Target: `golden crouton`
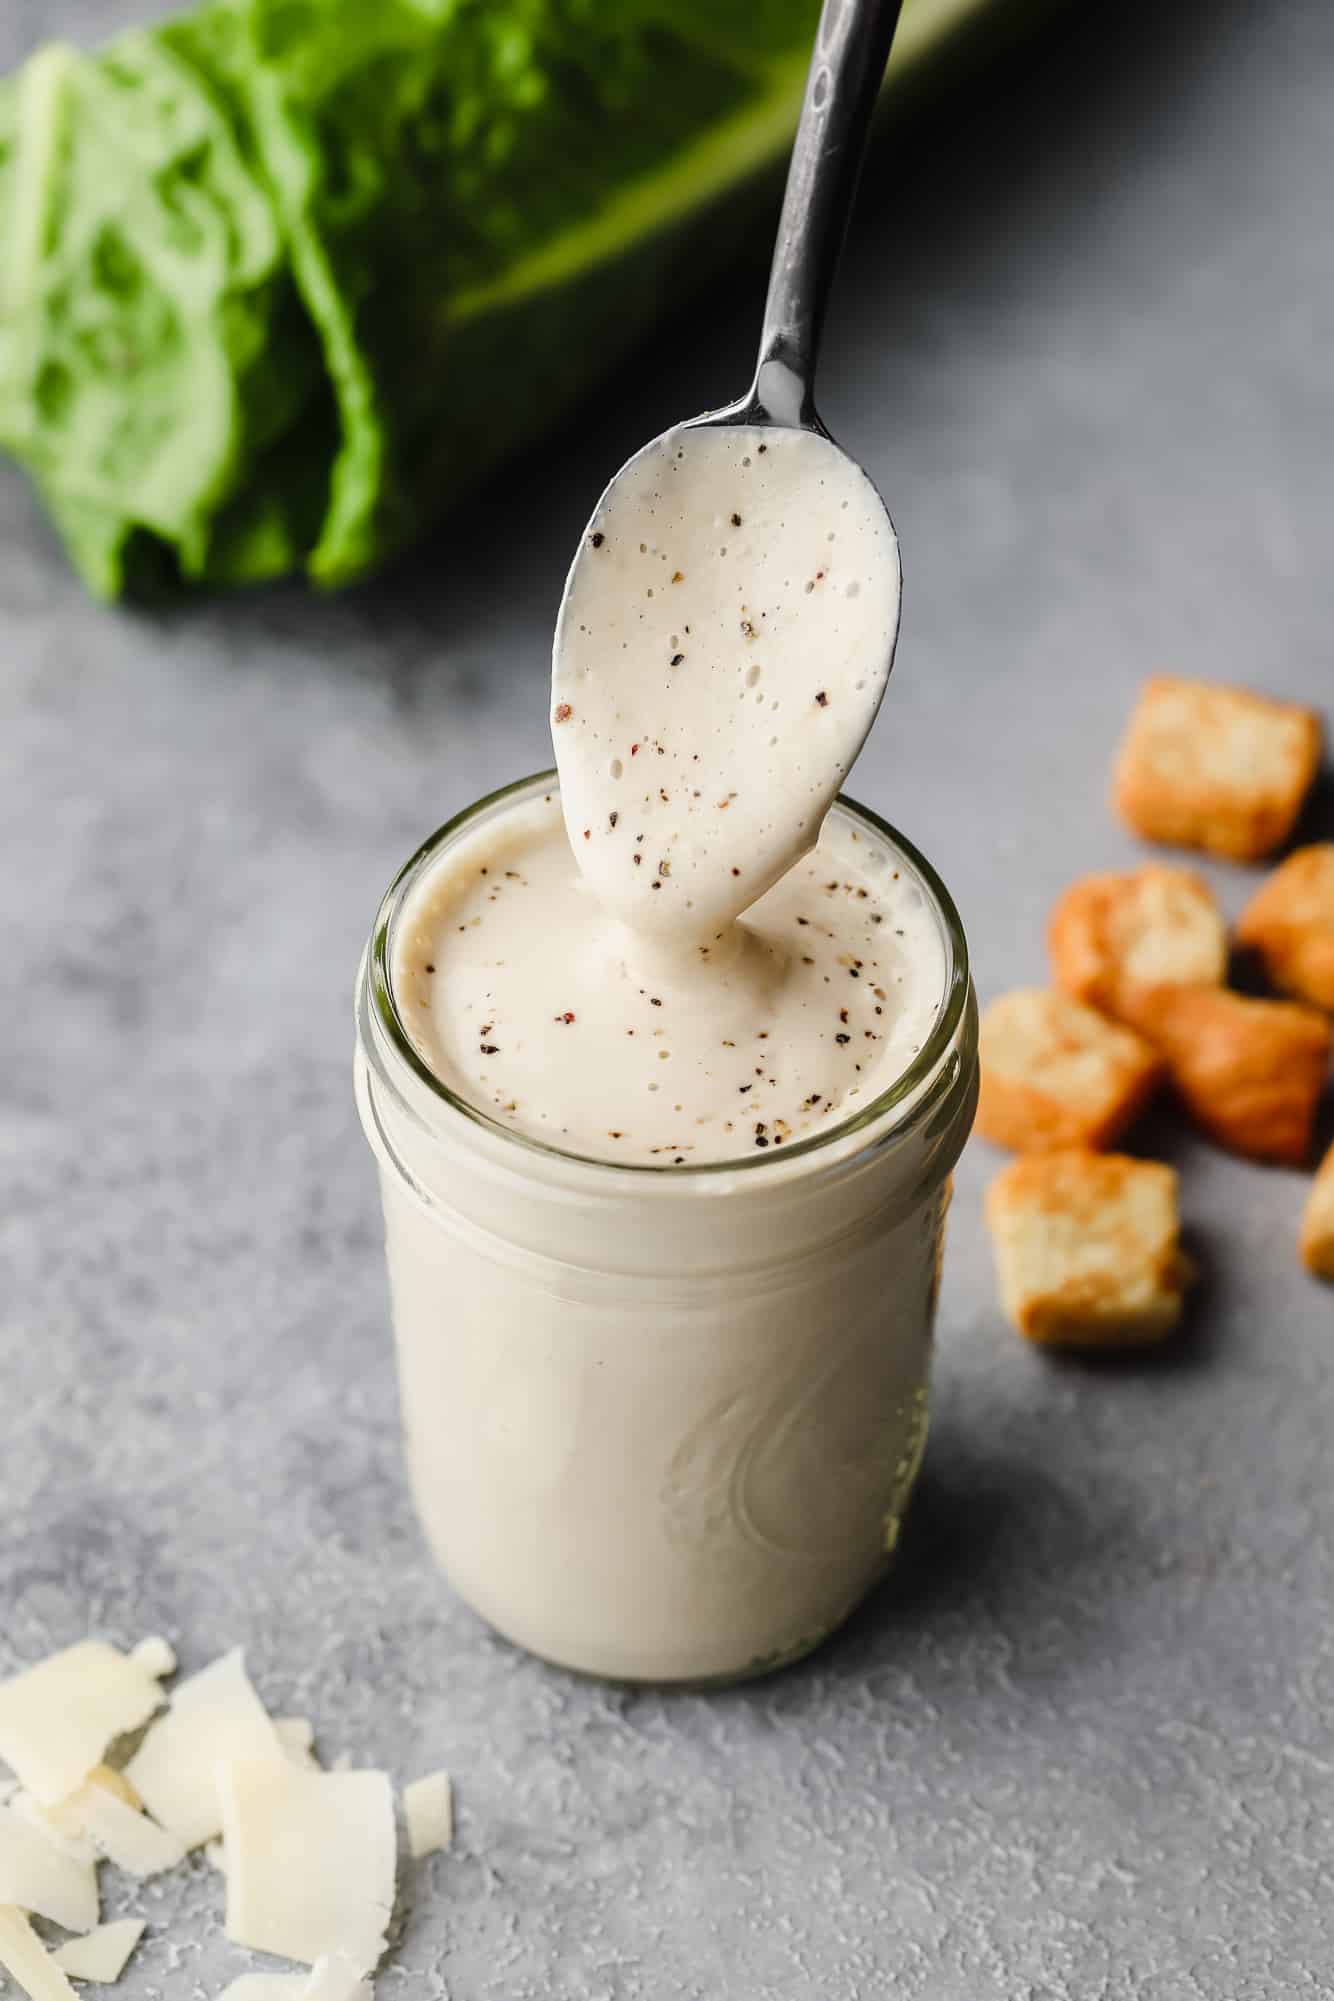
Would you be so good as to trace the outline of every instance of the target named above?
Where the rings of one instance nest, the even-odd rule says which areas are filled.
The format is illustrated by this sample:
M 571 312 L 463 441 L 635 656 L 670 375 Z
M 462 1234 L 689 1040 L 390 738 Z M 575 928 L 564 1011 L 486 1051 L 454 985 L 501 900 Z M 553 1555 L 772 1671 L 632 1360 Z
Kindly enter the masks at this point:
M 1322 732 L 1318 715 L 1306 708 L 1271 701 L 1236 688 L 1157 675 L 1144 683 L 1114 770 L 1114 799 L 1119 812 L 1132 828 L 1150 840 L 1199 848 L 1239 860 L 1259 858 L 1273 849 L 1290 833 L 1319 764 Z
M 1133 871 L 1089 876 L 1072 883 L 1053 907 L 1048 924 L 1049 955 L 1056 984 L 1077 998 L 1116 1014 L 1122 986 L 1221 985 L 1228 961 L 1225 926 L 1210 888 L 1195 871 L 1152 864 Z
M 1043 1344 L 1085 1347 L 1150 1342 L 1163 1338 L 1177 1325 L 1192 1267 L 1180 1251 L 1177 1172 L 1164 1164 L 1115 1155 L 1068 1150 L 1017 1160 L 996 1177 L 986 1193 L 986 1211 L 1004 1309 L 1016 1328 L 1030 1340 Z
M 1139 1036 L 1062 993 L 1020 989 L 994 1000 L 983 1013 L 980 1028 L 981 1085 L 977 1127 L 986 1138 L 1017 1151 L 1035 1152 L 1079 1146 L 1104 1147 L 1128 1126 L 1150 1097 L 1162 1073 L 1161 1061 Z
M 1289 1002 L 1249 999 L 1221 989 L 1168 987 L 1132 991 L 1126 1004 L 1135 1028 L 1163 1054 L 1176 1090 L 1200 1126 L 1224 1146 L 1255 1159 L 1300 1165 L 1309 1157 L 1316 1109 L 1327 1075 L 1331 1041 L 1330 1023 L 1314 1010 Z
M 1277 987 L 1300 996 L 1334 1013 L 1334 842 L 1295 850 L 1262 886 L 1243 913 L 1237 928 L 1237 942 L 1259 953 L 1271 982 Z
M 1321 1164 L 1305 1205 L 1300 1236 L 1300 1247 L 1303 1260 L 1309 1270 L 1319 1276 L 1334 1279 L 1334 1146 L 1330 1147 Z

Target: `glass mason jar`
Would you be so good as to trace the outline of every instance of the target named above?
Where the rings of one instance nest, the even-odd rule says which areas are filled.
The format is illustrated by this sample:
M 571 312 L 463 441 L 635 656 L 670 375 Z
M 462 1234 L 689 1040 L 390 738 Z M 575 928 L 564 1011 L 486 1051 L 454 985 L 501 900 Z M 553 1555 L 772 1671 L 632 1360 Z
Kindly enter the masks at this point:
M 934 1030 L 908 1070 L 844 1124 L 774 1154 L 698 1166 L 626 1165 L 578 1156 L 515 1132 L 456 1095 L 425 1066 L 405 1031 L 392 986 L 395 928 L 416 887 L 441 859 L 556 785 L 548 773 L 487 797 L 437 832 L 406 865 L 385 896 L 358 976 L 356 1085 L 360 1114 L 379 1166 L 407 1456 L 417 1505 L 431 1545 L 458 1593 L 500 1633 L 556 1664 L 617 1679 L 699 1683 L 735 1679 L 792 1661 L 834 1630 L 884 1573 L 925 1445 L 932 1337 L 950 1174 L 971 1125 L 977 1090 L 976 1012 L 959 916 L 926 860 L 881 820 L 843 799 L 834 809 L 914 884 L 936 918 L 944 948 L 945 990 Z

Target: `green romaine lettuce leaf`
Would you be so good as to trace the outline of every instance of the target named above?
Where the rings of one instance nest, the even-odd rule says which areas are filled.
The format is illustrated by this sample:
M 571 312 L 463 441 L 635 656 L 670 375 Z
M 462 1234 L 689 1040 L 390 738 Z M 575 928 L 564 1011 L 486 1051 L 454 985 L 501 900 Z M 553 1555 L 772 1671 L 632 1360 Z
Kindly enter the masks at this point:
M 675 310 L 735 254 L 747 211 L 729 198 L 782 155 L 795 124 L 818 0 L 372 0 L 212 0 L 162 27 L 122 35 L 91 56 L 51 43 L 0 86 L 0 444 L 28 467 L 89 587 L 109 597 L 164 576 L 234 584 L 304 568 L 317 583 L 337 586 L 372 570 L 508 452 L 547 428 L 658 319 Z M 984 0 L 908 0 L 895 58 L 900 69 Z

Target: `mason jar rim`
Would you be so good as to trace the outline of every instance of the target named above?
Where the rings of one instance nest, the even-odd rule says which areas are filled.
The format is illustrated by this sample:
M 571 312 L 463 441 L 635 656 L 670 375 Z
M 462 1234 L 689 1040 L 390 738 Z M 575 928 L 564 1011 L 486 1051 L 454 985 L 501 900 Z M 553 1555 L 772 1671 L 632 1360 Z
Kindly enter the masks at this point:
M 497 1119 L 446 1084 L 419 1053 L 406 1028 L 394 991 L 390 963 L 391 932 L 411 888 L 438 854 L 485 813 L 532 792 L 557 793 L 559 775 L 551 768 L 499 787 L 459 811 L 428 836 L 395 874 L 378 907 L 365 964 L 373 1013 L 395 1053 L 423 1085 L 450 1110 L 508 1144 L 538 1156 L 615 1177 L 668 1177 L 673 1181 L 721 1176 L 772 1174 L 797 1159 L 826 1151 L 879 1125 L 894 1108 L 911 1100 L 939 1067 L 953 1045 L 967 1007 L 970 983 L 967 943 L 958 911 L 940 876 L 918 848 L 881 816 L 840 792 L 834 805 L 887 842 L 914 870 L 933 899 L 942 927 L 947 959 L 942 1003 L 931 1031 L 910 1064 L 880 1094 L 839 1123 L 775 1152 L 680 1165 L 615 1161 L 528 1135 Z

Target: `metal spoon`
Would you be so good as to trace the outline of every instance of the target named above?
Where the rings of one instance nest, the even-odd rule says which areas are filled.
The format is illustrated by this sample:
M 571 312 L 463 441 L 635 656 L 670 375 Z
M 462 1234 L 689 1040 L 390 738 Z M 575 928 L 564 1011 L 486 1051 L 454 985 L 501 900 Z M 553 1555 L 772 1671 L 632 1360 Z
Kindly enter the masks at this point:
M 669 450 L 678 457 L 693 432 L 723 428 L 811 433 L 847 462 L 815 411 L 814 376 L 825 315 L 861 170 L 867 137 L 902 0 L 825 0 L 815 42 L 774 251 L 755 376 L 749 392 L 738 401 L 671 428 L 634 455 L 610 483 L 597 505 L 571 565 L 557 623 L 553 653 L 553 725 L 566 819 L 581 867 L 605 901 L 638 927 L 669 930 L 682 922 L 674 895 L 628 903 L 630 875 L 616 888 L 591 833 L 585 847 L 583 829 L 590 819 L 590 794 L 606 733 L 586 736 L 582 726 L 590 708 L 588 679 L 585 568 L 616 540 L 648 460 Z M 826 783 L 799 830 L 805 847 L 814 846 L 824 814 L 871 727 L 891 669 L 897 633 L 898 547 L 887 509 L 859 467 L 875 514 L 884 512 L 886 563 L 892 567 L 894 614 L 857 688 L 866 691 L 856 712 L 838 720 L 830 736 Z M 745 830 L 748 845 L 747 888 L 760 895 L 793 862 L 790 829 L 754 821 Z M 746 759 L 752 780 L 760 778 L 752 744 L 739 735 L 727 754 Z M 633 703 L 633 693 L 618 673 L 610 699 Z M 617 722 L 634 716 L 618 706 Z
M 793 148 L 772 264 L 755 379 L 747 398 L 708 419 L 713 422 L 770 422 L 825 432 L 813 405 L 814 378 L 825 315 L 860 176 L 870 125 L 901 8 L 901 0 L 825 0 L 816 36 L 799 125 Z

